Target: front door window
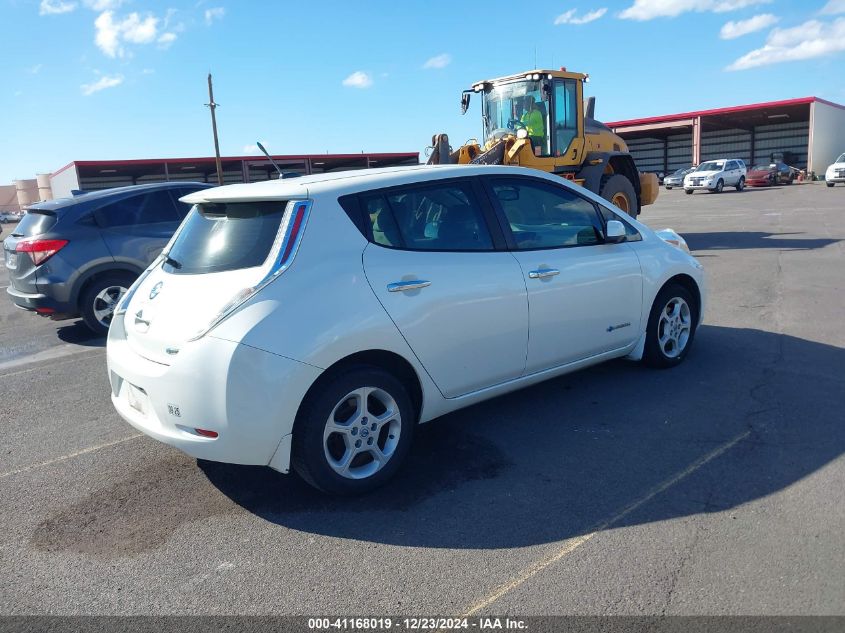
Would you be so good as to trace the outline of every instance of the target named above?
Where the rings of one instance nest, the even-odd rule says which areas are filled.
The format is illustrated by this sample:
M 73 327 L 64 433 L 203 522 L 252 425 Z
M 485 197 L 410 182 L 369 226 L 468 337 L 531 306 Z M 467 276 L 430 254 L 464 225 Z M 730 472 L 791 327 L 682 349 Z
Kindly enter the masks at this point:
M 555 80 L 555 113 L 554 130 L 555 152 L 557 156 L 565 156 L 573 140 L 578 135 L 577 110 L 577 86 L 575 80 Z

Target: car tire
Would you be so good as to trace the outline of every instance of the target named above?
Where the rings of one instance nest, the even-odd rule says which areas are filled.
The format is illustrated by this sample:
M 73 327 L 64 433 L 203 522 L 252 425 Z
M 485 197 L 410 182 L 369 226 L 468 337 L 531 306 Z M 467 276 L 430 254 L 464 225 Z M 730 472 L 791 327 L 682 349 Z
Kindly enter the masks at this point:
M 105 336 L 108 332 L 112 314 L 120 299 L 126 292 L 136 277 L 128 273 L 109 273 L 98 277 L 94 281 L 89 283 L 80 296 L 79 305 L 79 311 L 86 326 L 96 335 Z
M 632 183 L 626 176 L 619 174 L 614 174 L 602 182 L 600 189 L 600 196 L 609 201 L 631 217 L 636 218 L 639 211 L 637 196 Z
M 693 194 L 693 190 L 691 189 L 685 189 L 685 194 L 689 195 Z
M 692 345 L 698 322 L 699 310 L 697 303 L 688 289 L 678 283 L 670 283 L 663 287 L 655 299 L 651 309 L 647 326 L 643 361 L 648 366 L 656 368 L 668 368 L 676 366 L 683 361 Z
M 736 189 L 739 192 L 743 191 L 745 187 L 745 177 L 740 177 L 739 181 L 737 182 Z
M 717 182 L 715 187 L 713 191 L 715 193 L 722 193 L 722 192 L 724 188 L 724 181 L 720 178 Z
M 382 485 L 395 475 L 410 449 L 417 416 L 406 387 L 393 375 L 377 367 L 358 364 L 320 381 L 305 399 L 296 418 L 292 441 L 292 467 L 307 483 L 324 492 L 337 495 L 354 495 L 366 493 Z
M 830 188 L 834 187 L 835 183 L 829 182 L 827 182 L 826 185 L 829 189 Z
M 668 186 L 667 184 L 666 189 L 668 190 L 672 190 L 673 187 L 672 186 Z

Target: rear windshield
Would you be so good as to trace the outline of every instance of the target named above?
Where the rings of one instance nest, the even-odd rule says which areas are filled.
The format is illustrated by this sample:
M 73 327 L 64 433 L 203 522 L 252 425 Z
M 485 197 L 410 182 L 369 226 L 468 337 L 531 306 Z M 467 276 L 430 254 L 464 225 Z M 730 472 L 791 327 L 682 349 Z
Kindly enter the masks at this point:
M 268 256 L 278 233 L 287 205 L 286 201 L 267 202 L 219 203 L 197 205 L 186 218 L 184 226 L 169 252 L 169 258 L 163 267 L 165 271 L 174 274 L 196 274 L 220 272 L 259 266 L 264 263 Z
M 57 223 L 57 216 L 51 213 L 45 213 L 34 210 L 30 210 L 24 215 L 12 233 L 14 236 L 29 237 L 37 236 L 49 231 Z

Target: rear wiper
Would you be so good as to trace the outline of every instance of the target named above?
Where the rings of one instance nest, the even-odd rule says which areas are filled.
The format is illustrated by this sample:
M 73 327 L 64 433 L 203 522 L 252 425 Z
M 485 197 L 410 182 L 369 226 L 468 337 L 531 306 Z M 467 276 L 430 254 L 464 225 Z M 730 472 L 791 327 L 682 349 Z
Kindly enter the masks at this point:
M 164 262 L 172 266 L 172 267 L 176 269 L 180 269 L 182 268 L 182 264 L 168 255 L 165 255 Z

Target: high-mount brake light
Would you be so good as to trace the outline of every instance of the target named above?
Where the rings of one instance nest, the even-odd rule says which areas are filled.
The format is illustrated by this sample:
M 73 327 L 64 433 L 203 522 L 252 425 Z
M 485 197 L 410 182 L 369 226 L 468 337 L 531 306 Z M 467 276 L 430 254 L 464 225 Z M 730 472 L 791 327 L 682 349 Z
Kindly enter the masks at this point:
M 68 242 L 68 240 L 54 239 L 26 239 L 20 241 L 16 247 L 16 252 L 28 254 L 34 265 L 38 266 L 46 261 L 64 247 Z

